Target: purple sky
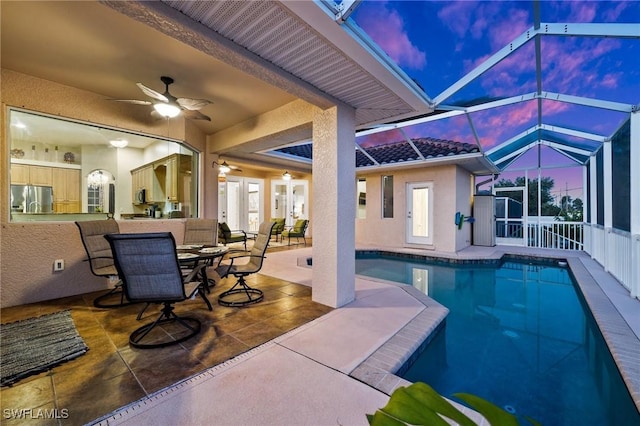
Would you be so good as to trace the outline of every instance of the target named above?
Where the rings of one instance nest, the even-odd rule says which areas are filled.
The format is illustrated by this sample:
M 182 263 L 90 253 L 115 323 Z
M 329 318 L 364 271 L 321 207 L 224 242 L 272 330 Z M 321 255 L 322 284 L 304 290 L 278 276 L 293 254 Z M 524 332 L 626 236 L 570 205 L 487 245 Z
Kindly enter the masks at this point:
M 525 31 L 533 26 L 533 1 L 366 1 L 360 4 L 353 15 L 355 21 L 409 76 L 417 81 L 432 99 Z M 636 39 L 546 36 L 541 39 L 543 91 L 632 104 L 640 103 L 640 42 Z M 534 42 L 529 42 L 442 104 L 446 104 L 488 97 L 509 97 L 537 91 Z M 640 1 L 542 1 L 540 5 L 541 23 L 640 23 Z M 537 102 L 532 101 L 474 113 L 472 118 L 482 146 L 486 150 L 537 124 L 538 120 Z M 610 137 L 628 115 L 599 109 L 544 100 L 542 122 Z M 403 129 L 410 137 L 426 136 L 475 143 L 466 117 L 457 117 Z M 566 187 L 560 180 L 568 180 L 570 187 L 582 187 L 582 173 L 580 168 L 572 168 L 555 183 Z M 368 145 L 398 140 L 397 135 L 390 132 L 358 139 Z

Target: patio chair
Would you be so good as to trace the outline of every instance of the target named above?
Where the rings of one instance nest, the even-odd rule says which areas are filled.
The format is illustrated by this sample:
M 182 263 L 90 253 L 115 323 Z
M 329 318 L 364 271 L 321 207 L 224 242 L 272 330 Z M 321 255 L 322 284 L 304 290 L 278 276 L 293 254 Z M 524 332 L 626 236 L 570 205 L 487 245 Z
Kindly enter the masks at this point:
M 218 228 L 216 219 L 192 218 L 187 218 L 185 222 L 185 229 L 183 243 L 185 245 L 193 244 L 209 246 L 217 246 Z M 208 278 L 207 290 L 215 285 L 215 280 Z M 208 266 L 213 266 L 213 259 L 209 259 Z
M 134 347 L 146 349 L 173 345 L 189 339 L 199 333 L 202 324 L 197 318 L 178 316 L 174 311 L 174 304 L 195 296 L 199 289 L 199 282 L 192 282 L 204 264 L 195 266 L 189 275 L 183 278 L 177 257 L 175 241 L 170 232 L 154 233 L 110 234 L 105 236 L 111 247 L 116 268 L 122 280 L 124 292 L 128 300 L 132 302 L 158 303 L 164 305 L 156 320 L 140 327 L 130 334 L 129 343 Z M 159 325 L 164 325 L 159 333 L 150 333 Z M 177 332 L 167 329 L 174 325 L 179 326 Z
M 221 264 L 216 268 L 216 272 L 222 278 L 232 275 L 238 279 L 232 288 L 220 294 L 218 301 L 222 306 L 240 307 L 260 302 L 264 296 L 262 290 L 249 287 L 245 281 L 245 277 L 260 271 L 270 239 L 272 229 L 275 223 L 270 221 L 265 221 L 260 225 L 255 242 L 249 254 L 236 255 L 229 256 L 226 260 L 230 260 L 230 263 Z M 237 264 L 236 260 L 241 258 L 248 258 L 248 262 L 241 264 Z M 240 295 L 239 299 L 236 295 Z
M 217 246 L 217 219 L 191 218 L 187 218 L 185 222 L 185 229 L 183 243 L 184 245 L 193 244 L 199 244 L 211 246 Z
M 271 237 L 275 236 L 276 242 L 278 242 L 279 237 L 282 233 L 284 231 L 285 225 L 285 218 L 271 218 L 271 221 L 274 222 L 274 225 L 271 232 Z
M 244 248 L 246 252 L 247 246 L 247 235 L 245 231 L 241 230 L 231 230 L 225 221 L 218 225 L 218 240 L 225 245 L 232 243 L 239 242 L 244 243 Z
M 111 218 L 106 220 L 84 221 L 76 221 L 75 223 L 79 230 L 82 242 L 88 257 L 89 266 L 91 271 L 95 276 L 107 278 L 111 281 L 115 281 L 115 286 L 108 292 L 96 298 L 93 303 L 95 307 L 102 308 L 108 308 L 124 306 L 129 304 L 125 300 L 122 290 L 122 283 L 118 276 L 111 249 L 109 243 L 105 240 L 104 235 L 109 234 L 115 234 L 119 233 L 119 227 L 117 222 Z M 108 302 L 109 299 L 113 299 L 115 295 L 120 300 L 116 303 Z
M 306 247 L 306 239 L 305 235 L 308 225 L 309 221 L 304 219 L 298 219 L 292 228 L 283 231 L 281 235 L 281 239 L 288 238 L 288 245 L 290 245 L 291 237 L 295 237 L 298 244 L 299 238 L 303 238 L 304 244 Z

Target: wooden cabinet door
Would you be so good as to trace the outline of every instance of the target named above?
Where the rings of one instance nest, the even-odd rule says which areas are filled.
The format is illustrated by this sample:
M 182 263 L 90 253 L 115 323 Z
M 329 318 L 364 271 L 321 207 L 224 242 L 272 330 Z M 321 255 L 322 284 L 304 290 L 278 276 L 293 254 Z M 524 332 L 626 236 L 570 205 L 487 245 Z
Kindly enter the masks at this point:
M 30 166 L 29 171 L 29 180 L 31 185 L 48 186 L 52 186 L 52 167 L 34 166 Z
M 132 190 L 132 194 L 131 192 L 132 197 L 131 199 L 133 204 L 139 204 L 138 200 L 137 199 L 137 193 L 141 187 L 140 181 L 141 173 L 139 170 L 132 170 L 131 172 Z
M 80 170 L 74 169 L 66 169 L 65 172 L 66 201 L 67 201 L 73 204 L 78 204 L 80 201 Z
M 57 213 L 75 213 L 80 212 L 80 170 L 75 169 L 53 168 L 52 174 L 54 205 L 54 211 Z
M 11 164 L 11 184 L 24 185 L 29 184 L 29 166 L 21 164 Z
M 179 166 L 177 156 L 173 156 L 168 159 L 166 163 L 165 190 L 166 199 L 169 201 L 175 202 L 179 200 L 179 193 L 178 178 Z
M 146 190 L 146 197 L 147 203 L 154 201 L 156 201 L 154 197 L 155 196 L 154 191 L 154 173 L 153 166 L 149 165 L 141 170 L 141 187 Z
M 54 203 L 58 203 L 66 201 L 66 178 L 65 169 L 59 168 L 54 168 L 52 172 L 53 190 L 53 199 Z

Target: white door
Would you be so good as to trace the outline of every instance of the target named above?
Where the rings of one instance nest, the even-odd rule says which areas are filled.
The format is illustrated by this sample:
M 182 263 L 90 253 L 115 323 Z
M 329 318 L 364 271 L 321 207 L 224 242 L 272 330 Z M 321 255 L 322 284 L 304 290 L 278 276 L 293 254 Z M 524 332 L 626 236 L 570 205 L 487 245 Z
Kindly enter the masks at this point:
M 260 223 L 264 217 L 262 206 L 264 201 L 263 188 L 265 183 L 260 179 L 250 179 L 231 176 L 227 176 L 225 183 L 219 183 L 218 216 L 220 222 L 226 222 L 231 230 L 241 229 L 247 231 L 257 231 Z
M 271 190 L 271 218 L 286 218 L 285 226 L 293 226 L 296 220 L 301 219 L 308 219 L 308 180 L 273 180 Z
M 406 237 L 407 243 L 416 244 L 433 244 L 433 182 L 421 182 L 419 183 L 408 183 L 406 194 Z

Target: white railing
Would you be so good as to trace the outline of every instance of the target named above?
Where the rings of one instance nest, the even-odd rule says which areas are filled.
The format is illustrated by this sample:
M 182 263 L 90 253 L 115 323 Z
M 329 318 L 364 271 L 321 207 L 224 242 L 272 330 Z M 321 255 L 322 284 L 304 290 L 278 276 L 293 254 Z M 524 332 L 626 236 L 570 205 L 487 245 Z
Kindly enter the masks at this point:
M 604 265 L 605 255 L 605 235 L 604 228 L 600 226 L 596 225 L 591 225 L 591 252 L 589 253 L 593 259 L 594 259 L 602 265 Z
M 528 223 L 528 236 L 527 243 L 529 247 L 546 248 L 570 250 L 583 250 L 584 244 L 584 226 L 583 222 L 546 222 L 544 223 Z
M 632 291 L 634 269 L 632 251 L 637 250 L 640 254 L 640 239 L 634 240 L 630 233 L 612 228 L 606 229 L 599 225 L 591 225 L 587 224 L 585 227 L 585 238 L 590 239 L 590 244 L 585 246 L 585 251 L 595 260 L 602 265 L 606 272 L 610 273 L 614 277 L 627 289 Z
M 630 290 L 631 274 L 631 237 L 629 233 L 611 228 L 611 231 L 607 233 L 607 254 L 609 258 L 608 262 L 609 272 L 621 282 L 626 288 Z

